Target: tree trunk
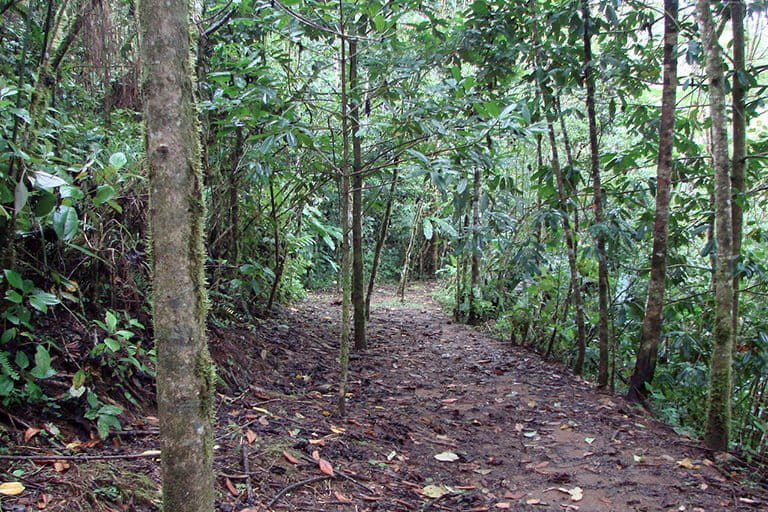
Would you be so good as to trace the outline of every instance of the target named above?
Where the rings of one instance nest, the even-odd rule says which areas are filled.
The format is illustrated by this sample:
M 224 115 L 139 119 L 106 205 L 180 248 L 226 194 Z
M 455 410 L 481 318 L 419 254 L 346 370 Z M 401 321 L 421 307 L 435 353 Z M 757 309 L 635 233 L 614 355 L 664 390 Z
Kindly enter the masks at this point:
M 665 33 L 664 37 L 662 106 L 659 130 L 659 150 L 657 162 L 654 233 L 650 275 L 644 317 L 634 371 L 630 379 L 627 397 L 630 401 L 644 401 L 647 395 L 647 385 L 651 383 L 654 375 L 663 322 L 663 311 L 668 243 L 668 227 L 671 186 L 672 156 L 674 141 L 674 127 L 676 103 L 677 76 L 678 0 L 665 0 Z
M 284 268 L 284 258 L 282 257 L 280 231 L 278 210 L 274 191 L 273 174 L 270 174 L 269 181 L 270 203 L 270 214 L 273 231 L 274 245 L 273 255 L 274 261 L 273 281 L 270 289 L 270 293 L 266 308 L 268 312 L 271 311 L 275 301 L 277 292 L 281 281 Z
M 165 2 L 140 2 L 139 19 L 144 80 L 146 151 L 150 180 L 150 214 L 153 273 L 153 320 L 157 351 L 158 412 L 161 432 L 163 508 L 165 512 L 209 512 L 213 510 L 215 493 L 212 465 L 215 370 L 207 349 L 206 330 L 207 301 L 204 271 L 205 256 L 203 228 L 205 217 L 202 189 L 201 158 L 190 42 L 189 2 L 180 0 L 169 0 Z
M 395 168 L 393 175 L 383 219 L 379 236 L 376 245 L 365 300 L 365 307 L 366 319 L 370 318 L 370 304 L 373 291 L 381 254 L 387 235 L 398 177 L 398 170 Z
M 747 161 L 746 156 L 746 118 L 745 99 L 747 88 L 743 81 L 745 76 L 745 54 L 744 27 L 745 5 L 744 0 L 729 0 L 732 25 L 733 69 L 734 73 L 731 90 L 732 94 L 732 132 L 733 136 L 732 151 L 731 183 L 733 196 L 732 209 L 733 256 L 736 263 L 740 260 L 741 252 L 743 224 L 743 206 L 745 186 L 745 177 Z M 734 344 L 738 334 L 740 273 L 735 273 L 734 278 L 733 321 L 733 328 Z
M 480 297 L 480 205 L 482 171 L 479 166 L 474 169 L 473 184 L 472 213 L 472 219 L 471 256 L 470 285 L 467 324 L 474 325 L 479 324 L 480 318 L 477 312 L 477 306 L 476 302 Z
M 352 183 L 352 294 L 354 333 L 354 349 L 365 349 L 367 345 L 366 332 L 365 284 L 364 279 L 362 227 L 363 210 L 362 206 L 363 196 L 363 183 L 361 153 L 361 141 L 358 133 L 360 128 L 359 119 L 360 94 L 358 76 L 357 42 L 353 38 L 349 43 L 349 87 L 353 95 L 353 100 L 350 115 L 352 138 L 353 164 Z
M 567 255 L 569 264 L 573 303 L 575 312 L 575 320 L 577 331 L 577 356 L 574 366 L 574 373 L 580 375 L 583 371 L 586 348 L 586 337 L 584 321 L 584 309 L 580 286 L 580 281 L 576 258 L 577 254 L 577 246 L 571 226 L 568 213 L 568 204 L 564 180 L 560 164 L 554 128 L 554 109 L 551 93 L 547 91 L 541 73 L 536 71 L 537 85 L 543 101 L 551 150 L 551 165 L 555 175 L 560 207 L 562 211 L 562 221 L 566 242 Z M 537 49 L 535 53 L 535 64 L 537 68 L 542 69 L 543 59 L 538 25 L 534 21 L 533 26 L 534 43 Z M 533 19 L 536 19 L 535 1 L 531 1 Z
M 725 110 L 725 82 L 723 68 L 723 59 L 713 24 L 709 0 L 697 0 L 697 17 L 702 37 L 710 95 L 710 113 L 712 124 L 712 154 L 715 178 L 715 231 L 717 251 L 714 281 L 715 291 L 715 307 L 708 415 L 704 443 L 712 450 L 728 451 L 731 417 L 732 358 L 733 340 L 733 231 L 731 204 L 731 192 Z
M 342 141 L 342 152 L 340 169 L 341 173 L 340 182 L 340 221 L 342 234 L 340 276 L 339 280 L 342 294 L 342 302 L 340 336 L 340 379 L 337 408 L 340 415 L 345 417 L 346 411 L 346 396 L 348 380 L 350 324 L 351 282 L 350 221 L 350 182 L 348 162 L 349 153 L 348 107 L 346 70 L 347 66 L 346 45 L 346 38 L 342 35 L 340 39 L 340 62 Z M 340 24 L 343 35 L 344 23 L 343 1 L 339 0 Z
M 418 228 L 421 218 L 423 203 L 419 203 L 414 216 L 409 242 L 404 255 L 404 261 L 397 293 L 400 297 L 400 301 L 404 303 L 404 296 L 410 264 L 411 257 L 417 234 L 419 230 Z
M 605 241 L 602 233 L 603 213 L 602 188 L 599 161 L 599 152 L 595 106 L 595 78 L 593 73 L 592 52 L 591 42 L 592 38 L 592 27 L 589 0 L 582 0 L 582 15 L 584 22 L 584 72 L 587 96 L 586 101 L 589 130 L 590 160 L 593 189 L 593 207 L 595 219 L 595 224 L 599 227 L 596 236 L 596 244 L 598 264 L 598 335 L 599 357 L 598 386 L 602 388 L 607 387 L 609 379 L 609 339 L 608 278 L 607 257 L 605 249 Z

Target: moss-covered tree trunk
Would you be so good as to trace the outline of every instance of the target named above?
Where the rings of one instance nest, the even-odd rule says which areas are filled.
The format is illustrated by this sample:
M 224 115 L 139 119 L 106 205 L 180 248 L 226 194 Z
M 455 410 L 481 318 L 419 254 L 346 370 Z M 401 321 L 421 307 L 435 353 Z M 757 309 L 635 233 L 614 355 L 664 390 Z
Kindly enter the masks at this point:
M 657 171 L 653 244 L 650 264 L 651 268 L 642 329 L 634 370 L 630 380 L 627 398 L 632 401 L 643 401 L 647 394 L 647 385 L 651 383 L 655 372 L 657 356 L 663 321 L 663 310 L 668 242 L 668 232 L 674 128 L 676 102 L 677 76 L 678 4 L 677 0 L 665 0 L 665 33 L 664 37 L 662 105 L 659 128 L 659 149 L 657 163 Z
M 214 381 L 213 364 L 208 353 L 205 326 L 207 301 L 204 278 L 204 261 L 203 228 L 205 211 L 202 193 L 201 159 L 197 113 L 194 95 L 193 63 L 190 46 L 189 3 L 185 0 L 169 0 L 165 2 L 140 1 L 139 15 L 145 108 L 145 147 L 150 180 L 151 247 L 153 260 L 153 319 L 158 358 L 157 379 L 162 458 L 163 500 L 165 512 L 211 512 L 214 508 L 214 481 L 212 469 L 212 432 Z
M 733 337 L 733 242 L 731 200 L 731 189 L 725 109 L 725 84 L 723 59 L 712 17 L 709 0 L 698 0 L 696 8 L 706 62 L 706 73 L 709 85 L 710 111 L 712 126 L 712 154 L 714 170 L 716 261 L 714 278 L 715 306 L 708 415 L 704 443 L 713 450 L 728 451 L 731 415 L 732 361 Z

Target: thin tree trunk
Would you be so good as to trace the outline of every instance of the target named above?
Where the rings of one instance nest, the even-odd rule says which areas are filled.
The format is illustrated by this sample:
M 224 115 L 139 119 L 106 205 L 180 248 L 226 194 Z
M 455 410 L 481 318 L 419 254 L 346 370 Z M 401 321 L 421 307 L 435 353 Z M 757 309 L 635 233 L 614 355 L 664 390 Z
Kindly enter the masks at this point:
M 745 78 L 745 54 L 744 27 L 745 5 L 744 0 L 729 0 L 732 24 L 733 72 L 732 90 L 732 132 L 733 136 L 731 182 L 733 198 L 732 207 L 733 252 L 734 262 L 739 262 L 741 254 L 743 223 L 743 206 L 745 186 L 745 178 L 747 161 L 746 156 L 746 119 L 745 98 L 747 91 L 747 87 L 744 82 Z M 739 313 L 739 295 L 740 273 L 735 273 L 734 277 L 733 326 L 734 344 L 738 335 Z
M 267 311 L 271 311 L 275 300 L 277 291 L 282 277 L 284 265 L 284 261 L 282 257 L 279 219 L 274 190 L 273 175 L 270 175 L 269 181 L 270 203 L 270 209 L 272 226 L 273 230 L 274 248 L 273 254 L 274 262 L 273 281 L 271 286 L 269 298 L 266 307 Z
M 362 226 L 363 210 L 362 202 L 363 198 L 363 183 L 359 118 L 360 96 L 358 88 L 358 72 L 357 43 L 353 38 L 349 43 L 349 88 L 353 95 L 353 100 L 350 113 L 353 158 L 352 173 L 352 272 L 352 293 L 354 336 L 354 349 L 365 349 L 367 345 L 366 332 L 365 284 L 364 279 Z
M 709 88 L 712 132 L 715 191 L 715 225 L 717 249 L 717 261 L 714 280 L 715 288 L 715 314 L 711 366 L 709 403 L 704 443 L 712 450 L 727 451 L 730 433 L 731 413 L 733 326 L 733 229 L 731 205 L 731 192 L 725 110 L 725 81 L 723 69 L 723 59 L 713 24 L 709 0 L 697 0 L 697 17 L 702 37 Z
M 351 272 L 350 231 L 350 182 L 348 162 L 349 158 L 349 141 L 347 83 L 346 71 L 347 67 L 346 46 L 346 38 L 342 35 L 340 42 L 341 51 L 340 62 L 341 96 L 342 146 L 340 188 L 340 221 L 342 233 L 340 277 L 339 281 L 342 293 L 342 302 L 340 334 L 340 379 L 337 408 L 340 415 L 345 417 L 346 411 L 346 397 L 348 381 L 351 294 Z M 344 22 L 343 1 L 339 0 L 339 6 L 341 31 L 344 32 Z
M 589 130 L 590 160 L 593 189 L 593 207 L 595 219 L 595 224 L 599 227 L 596 236 L 596 243 L 598 266 L 598 337 L 599 357 L 598 386 L 603 389 L 609 385 L 609 341 L 608 276 L 607 259 L 604 237 L 602 233 L 603 211 L 602 191 L 599 158 L 598 131 L 595 108 L 595 78 L 593 73 L 592 36 L 592 25 L 589 0 L 582 0 L 582 17 L 584 21 L 584 74 L 587 94 L 586 101 Z
M 668 241 L 668 227 L 671 186 L 672 157 L 674 141 L 674 127 L 676 103 L 677 77 L 678 0 L 665 0 L 665 31 L 664 40 L 662 106 L 659 130 L 659 147 L 656 184 L 654 234 L 651 258 L 651 268 L 642 329 L 634 370 L 629 383 L 627 398 L 632 401 L 644 401 L 647 395 L 647 386 L 652 382 L 656 366 L 658 350 L 663 322 L 663 312 Z
M 479 323 L 480 319 L 478 314 L 476 302 L 480 297 L 480 206 L 482 171 L 478 165 L 474 170 L 473 181 L 472 212 L 472 230 L 470 259 L 471 257 L 470 283 L 468 311 L 468 324 L 473 325 Z
M 207 302 L 204 271 L 205 258 L 204 233 L 205 211 L 202 190 L 201 153 L 194 95 L 194 72 L 190 48 L 191 41 L 189 3 L 183 0 L 169 0 L 165 2 L 140 2 L 139 17 L 142 62 L 144 66 L 146 153 L 150 179 L 150 216 L 153 269 L 153 320 L 157 351 L 157 376 L 158 410 L 161 434 L 163 511 L 168 512 L 209 512 L 214 509 L 213 432 L 215 369 L 207 350 L 206 327 Z
M 380 260 L 382 250 L 387 237 L 388 230 L 398 177 L 398 171 L 396 167 L 393 174 L 386 206 L 381 228 L 375 249 L 372 264 L 365 301 L 366 320 L 370 317 L 370 304 Z
M 400 297 L 400 301 L 404 303 L 404 296 L 409 270 L 411 257 L 415 243 L 415 240 L 419 229 L 418 229 L 421 218 L 423 203 L 419 203 L 415 213 L 408 245 L 405 252 L 403 267 L 401 271 L 401 277 L 397 293 Z

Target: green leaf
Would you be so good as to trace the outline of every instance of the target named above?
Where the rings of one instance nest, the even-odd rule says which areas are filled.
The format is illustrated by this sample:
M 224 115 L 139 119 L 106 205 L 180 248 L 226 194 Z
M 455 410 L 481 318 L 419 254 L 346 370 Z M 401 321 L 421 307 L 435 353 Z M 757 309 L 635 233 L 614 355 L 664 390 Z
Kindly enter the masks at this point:
M 112 155 L 109 160 L 109 164 L 114 168 L 119 170 L 121 168 L 127 163 L 127 159 L 124 153 L 118 152 Z
M 50 213 L 54 209 L 56 205 L 57 200 L 55 195 L 47 192 L 42 192 L 33 210 L 35 217 L 43 217 Z
M 24 290 L 23 279 L 19 273 L 10 269 L 5 269 L 4 273 L 7 280 L 11 286 L 20 290 Z
M 5 298 L 9 301 L 15 304 L 19 304 L 23 301 L 23 297 L 17 291 L 13 290 L 6 290 L 6 293 Z
M 119 421 L 115 416 L 109 415 L 100 415 L 97 422 L 97 427 L 98 433 L 101 439 L 106 439 L 109 435 L 110 430 L 113 428 L 116 430 L 121 430 L 121 425 Z
M 101 407 L 98 411 L 99 416 L 100 415 L 113 416 L 117 416 L 123 413 L 123 408 L 119 406 L 115 405 L 106 404 Z
M 10 328 L 5 330 L 0 337 L 0 344 L 4 344 L 12 340 L 16 337 L 17 333 L 17 329 L 14 327 L 15 328 Z
M 35 362 L 35 366 L 30 373 L 33 376 L 39 379 L 44 379 L 56 374 L 55 370 L 51 369 L 51 358 L 47 349 L 42 345 L 38 345 L 36 351 L 34 358 Z
M 112 186 L 108 185 L 102 185 L 98 187 L 98 188 L 93 200 L 94 204 L 98 206 L 112 199 L 115 194 L 115 190 Z
M 14 208 L 17 214 L 23 209 L 27 202 L 29 197 L 29 193 L 27 188 L 23 181 L 24 180 L 19 180 L 16 185 L 15 189 L 14 200 Z
M 114 353 L 115 352 L 119 351 L 121 347 L 120 343 L 116 340 L 108 337 L 104 339 L 104 343 L 110 351 Z
M 35 181 L 35 186 L 39 188 L 54 188 L 62 186 L 67 184 L 67 182 L 57 176 L 41 171 L 37 171 L 34 173 Z
M 87 375 L 85 371 L 81 369 L 76 372 L 73 377 L 72 382 L 72 388 L 80 388 L 84 386 L 86 379 Z
M 426 240 L 431 240 L 433 236 L 433 227 L 431 222 L 430 219 L 426 218 L 423 221 L 423 233 Z
M 105 323 L 107 327 L 107 331 L 111 333 L 115 331 L 117 324 L 117 318 L 112 311 L 107 311 L 105 317 Z
M 60 205 L 55 211 L 53 215 L 53 228 L 60 240 L 67 241 L 72 239 L 77 232 L 79 227 L 79 221 L 76 210 L 72 207 L 67 205 Z
M 16 352 L 15 359 L 15 363 L 20 369 L 25 370 L 29 366 L 30 362 L 28 356 L 22 351 L 20 350 Z

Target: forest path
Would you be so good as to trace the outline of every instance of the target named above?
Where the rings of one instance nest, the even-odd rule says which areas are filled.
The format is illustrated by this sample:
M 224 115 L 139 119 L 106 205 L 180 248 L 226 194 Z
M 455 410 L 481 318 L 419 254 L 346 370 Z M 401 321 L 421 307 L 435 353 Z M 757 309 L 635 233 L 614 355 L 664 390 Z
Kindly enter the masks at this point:
M 628 405 L 621 397 L 602 394 L 564 368 L 523 349 L 512 347 L 478 330 L 452 322 L 432 299 L 429 288 L 412 286 L 403 305 L 388 290 L 381 290 L 374 304 L 369 330 L 370 348 L 352 357 L 347 419 L 314 420 L 309 444 L 293 446 L 319 456 L 370 487 L 370 493 L 345 480 L 302 488 L 274 504 L 274 510 L 364 511 L 437 510 L 463 511 L 508 510 L 652 511 L 659 510 L 765 510 L 766 502 L 739 487 L 733 475 L 716 468 L 694 441 L 681 437 Z M 310 418 L 312 406 L 322 405 L 324 415 L 333 410 L 336 368 L 334 360 L 310 358 L 310 369 L 297 349 L 290 373 L 304 379 L 320 403 L 306 404 L 302 417 Z M 306 337 L 329 347 L 335 346 L 339 301 L 332 295 L 315 295 L 298 306 L 299 325 L 314 333 Z
M 432 299 L 429 287 L 412 284 L 402 305 L 389 289 L 378 289 L 369 329 L 370 348 L 352 354 L 347 417 L 336 416 L 339 308 L 337 295 L 317 294 L 269 319 L 252 319 L 252 326 L 233 316 L 228 327 L 210 328 L 210 346 L 225 385 L 220 389 L 217 412 L 215 464 L 218 512 L 296 511 L 300 512 L 577 511 L 665 511 L 768 510 L 767 493 L 743 485 L 750 475 L 708 460 L 696 441 L 681 437 L 628 404 L 621 397 L 602 394 L 563 367 L 475 329 L 452 322 Z M 45 511 L 152 512 L 158 510 L 159 463 L 157 458 L 131 456 L 159 448 L 155 418 L 148 412 L 121 418 L 125 431 L 102 444 L 96 438 L 80 447 L 85 456 L 110 456 L 109 460 L 72 460 L 57 465 L 38 461 L 0 462 L 0 469 L 21 479 L 28 489 L 19 496 L 0 497 L 0 511 Z M 59 454 L 38 435 L 24 444 L 37 444 L 36 454 Z

